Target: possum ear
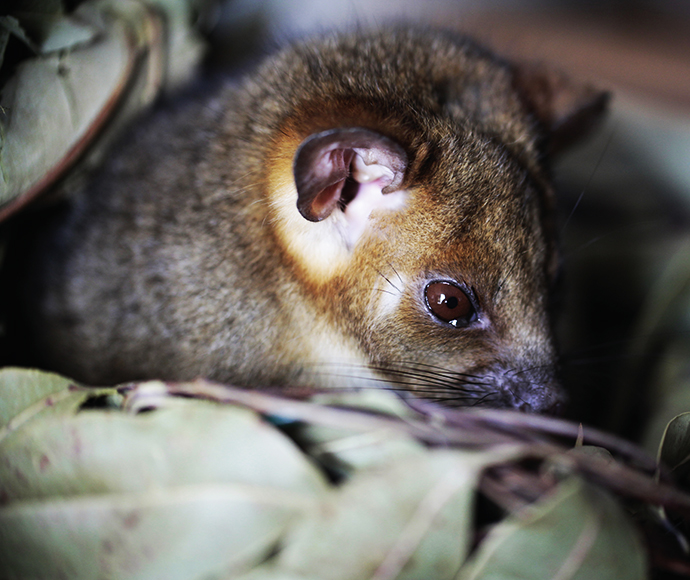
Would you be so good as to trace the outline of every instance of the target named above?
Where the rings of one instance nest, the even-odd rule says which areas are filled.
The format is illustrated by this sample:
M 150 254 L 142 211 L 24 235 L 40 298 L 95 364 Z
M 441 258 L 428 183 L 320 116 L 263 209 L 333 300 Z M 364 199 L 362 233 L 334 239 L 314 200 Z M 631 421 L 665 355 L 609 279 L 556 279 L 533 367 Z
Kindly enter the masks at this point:
M 610 93 L 599 90 L 589 85 L 577 83 L 559 71 L 542 64 L 520 64 L 514 70 L 514 85 L 531 111 L 537 118 L 547 132 L 547 147 L 549 154 L 557 153 L 567 148 L 591 131 L 602 118 L 610 99 Z
M 302 216 L 308 220 L 318 222 L 328 217 L 337 206 L 345 207 L 357 194 L 357 187 L 346 187 L 348 182 L 354 186 L 358 183 L 376 183 L 384 194 L 399 190 L 402 184 L 407 164 L 407 155 L 400 145 L 379 133 L 363 128 L 338 128 L 313 134 L 302 142 L 296 153 L 293 164 L 293 170 L 298 197 L 297 207 Z

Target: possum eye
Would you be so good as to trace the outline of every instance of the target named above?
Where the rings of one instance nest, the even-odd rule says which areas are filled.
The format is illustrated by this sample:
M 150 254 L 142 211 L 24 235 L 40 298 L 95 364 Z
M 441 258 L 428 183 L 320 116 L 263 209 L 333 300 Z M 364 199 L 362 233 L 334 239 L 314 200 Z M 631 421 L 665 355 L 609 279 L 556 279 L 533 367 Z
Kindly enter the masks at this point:
M 425 299 L 428 308 L 435 317 L 456 327 L 460 327 L 465 326 L 477 319 L 476 309 L 466 292 L 454 284 L 442 281 L 434 281 L 427 285 L 425 291 Z

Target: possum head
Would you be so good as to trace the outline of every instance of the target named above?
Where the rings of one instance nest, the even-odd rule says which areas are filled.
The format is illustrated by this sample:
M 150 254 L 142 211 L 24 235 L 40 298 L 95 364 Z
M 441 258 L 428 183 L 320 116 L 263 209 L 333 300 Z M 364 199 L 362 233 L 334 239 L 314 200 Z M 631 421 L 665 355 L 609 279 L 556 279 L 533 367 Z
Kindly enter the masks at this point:
M 313 301 L 340 334 L 354 338 L 365 355 L 360 364 L 392 388 L 450 405 L 508 407 L 528 411 L 557 412 L 565 400 L 556 376 L 556 357 L 550 312 L 550 298 L 558 264 L 552 212 L 553 196 L 544 161 L 545 152 L 566 146 L 603 111 L 607 95 L 571 83 L 558 73 L 542 68 L 493 66 L 474 77 L 466 70 L 454 77 L 452 61 L 429 68 L 430 93 L 419 96 L 413 112 L 389 108 L 384 116 L 370 101 L 345 98 L 310 105 L 311 126 L 288 118 L 273 149 L 270 177 L 275 229 Z

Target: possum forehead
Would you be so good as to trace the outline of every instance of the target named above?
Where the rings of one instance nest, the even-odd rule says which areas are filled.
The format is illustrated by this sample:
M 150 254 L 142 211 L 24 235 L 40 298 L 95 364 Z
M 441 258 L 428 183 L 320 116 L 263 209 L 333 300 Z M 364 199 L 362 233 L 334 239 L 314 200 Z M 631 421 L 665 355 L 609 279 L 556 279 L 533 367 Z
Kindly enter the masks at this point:
M 438 159 L 426 182 L 415 185 L 407 213 L 391 221 L 391 229 L 397 230 L 396 237 L 401 248 L 412 248 L 408 254 L 411 259 L 431 270 L 447 269 L 474 273 L 488 283 L 495 283 L 497 278 L 504 278 L 508 269 L 519 271 L 523 266 L 531 271 L 531 275 L 539 276 L 554 247 L 548 240 L 549 236 L 545 225 L 550 217 L 548 198 L 550 192 L 543 191 L 530 179 L 530 175 L 499 146 L 485 142 L 467 140 L 453 149 L 454 153 Z

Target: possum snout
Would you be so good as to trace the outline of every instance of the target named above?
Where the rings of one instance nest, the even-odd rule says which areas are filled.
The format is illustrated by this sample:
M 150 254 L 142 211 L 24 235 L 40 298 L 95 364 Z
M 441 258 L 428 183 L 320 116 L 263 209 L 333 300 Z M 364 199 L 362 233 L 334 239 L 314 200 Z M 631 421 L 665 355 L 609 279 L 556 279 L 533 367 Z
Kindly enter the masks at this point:
M 380 365 L 370 365 L 369 369 L 382 376 L 389 389 L 398 392 L 404 396 L 410 394 L 418 398 L 437 403 L 449 407 L 502 408 L 531 413 L 558 415 L 564 413 L 567 397 L 556 375 L 554 365 L 550 363 L 542 365 L 518 368 L 500 363 L 488 367 L 451 370 L 434 364 L 407 361 L 399 363 Z
M 554 375 L 552 366 L 523 369 L 512 369 L 496 372 L 493 377 L 500 398 L 496 406 L 511 408 L 528 413 L 539 413 L 553 415 L 559 415 L 563 413 L 567 400 L 565 393 Z

